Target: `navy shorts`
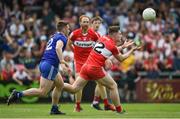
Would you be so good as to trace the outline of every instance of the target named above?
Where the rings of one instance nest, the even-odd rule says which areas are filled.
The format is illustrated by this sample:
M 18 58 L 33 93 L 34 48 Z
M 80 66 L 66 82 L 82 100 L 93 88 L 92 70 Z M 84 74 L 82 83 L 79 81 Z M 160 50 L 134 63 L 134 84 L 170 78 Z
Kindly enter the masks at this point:
M 54 80 L 58 72 L 58 68 L 57 68 L 45 61 L 41 61 L 39 65 L 40 73 L 41 71 L 41 76 L 46 79 L 53 80 Z

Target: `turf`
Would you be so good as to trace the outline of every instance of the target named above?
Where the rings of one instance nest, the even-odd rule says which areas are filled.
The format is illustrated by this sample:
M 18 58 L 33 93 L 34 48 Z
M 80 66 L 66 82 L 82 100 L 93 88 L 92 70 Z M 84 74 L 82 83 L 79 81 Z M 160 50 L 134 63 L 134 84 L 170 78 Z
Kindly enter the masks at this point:
M 123 105 L 127 112 L 126 114 L 117 114 L 116 112 L 108 111 L 98 111 L 89 106 L 91 105 L 89 104 L 82 104 L 82 106 L 84 110 L 83 111 L 79 113 L 77 112 L 73 112 L 73 104 L 63 104 L 65 103 L 61 104 L 61 110 L 67 114 L 65 116 L 59 115 L 49 115 L 49 111 L 51 106 L 50 104 L 13 104 L 9 106 L 8 106 L 4 104 L 0 104 L 0 118 L 92 118 L 90 119 L 95 118 L 180 118 L 180 104 L 176 103 L 172 104 L 162 104 L 156 103 L 152 104 L 152 103 L 147 104 L 143 103 L 137 104 L 138 103 L 130 104 L 123 104 Z

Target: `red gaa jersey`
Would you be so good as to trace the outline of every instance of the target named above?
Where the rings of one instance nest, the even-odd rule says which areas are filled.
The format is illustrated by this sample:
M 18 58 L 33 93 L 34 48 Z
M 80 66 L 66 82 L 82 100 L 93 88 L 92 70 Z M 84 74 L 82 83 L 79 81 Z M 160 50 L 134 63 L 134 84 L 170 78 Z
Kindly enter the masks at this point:
M 90 53 L 93 48 L 93 47 L 98 39 L 99 38 L 99 34 L 98 34 L 92 29 L 91 28 L 89 29 L 88 30 L 87 34 L 82 34 L 82 29 L 80 28 L 78 29 L 77 29 L 71 33 L 69 38 L 71 38 L 69 39 L 73 42 L 74 48 L 74 54 L 75 64 L 78 64 L 76 63 L 83 65 L 86 61 Z
M 91 52 L 86 62 L 86 64 L 87 64 L 98 67 L 103 67 L 105 64 L 105 60 L 111 56 L 112 55 L 118 55 L 119 53 L 119 52 L 116 46 L 114 41 L 108 36 L 103 36 L 99 38 L 98 43 L 95 44 L 97 45 L 95 45 L 93 50 Z

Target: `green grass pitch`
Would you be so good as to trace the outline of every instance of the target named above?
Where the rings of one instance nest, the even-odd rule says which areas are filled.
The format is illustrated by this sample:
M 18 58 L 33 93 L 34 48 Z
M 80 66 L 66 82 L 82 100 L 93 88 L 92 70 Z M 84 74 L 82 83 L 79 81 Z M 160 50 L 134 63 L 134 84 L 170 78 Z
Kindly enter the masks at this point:
M 77 112 L 73 112 L 73 110 L 74 104 L 63 103 L 60 108 L 62 111 L 66 113 L 66 115 L 49 115 L 50 107 L 51 109 L 51 104 L 13 104 L 9 106 L 8 106 L 4 104 L 0 104 L 0 118 L 4 118 L 2 119 L 9 118 L 57 118 L 92 118 L 90 119 L 97 118 L 178 118 L 180 119 L 180 104 L 176 103 L 170 104 L 172 103 L 167 104 L 157 103 L 141 103 L 127 104 L 123 104 L 123 105 L 127 112 L 126 114 L 118 114 L 114 112 L 110 111 L 98 111 L 92 108 L 89 103 L 86 103 L 82 104 L 83 110 L 83 111 L 79 113 Z

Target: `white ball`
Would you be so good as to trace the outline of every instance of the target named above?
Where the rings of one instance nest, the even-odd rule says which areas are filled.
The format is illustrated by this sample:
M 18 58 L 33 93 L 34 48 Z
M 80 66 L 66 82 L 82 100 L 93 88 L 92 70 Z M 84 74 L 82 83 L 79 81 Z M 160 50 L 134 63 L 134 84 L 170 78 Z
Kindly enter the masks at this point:
M 156 17 L 156 13 L 154 9 L 150 8 L 146 8 L 143 12 L 143 14 L 142 15 L 144 20 L 154 20 Z

